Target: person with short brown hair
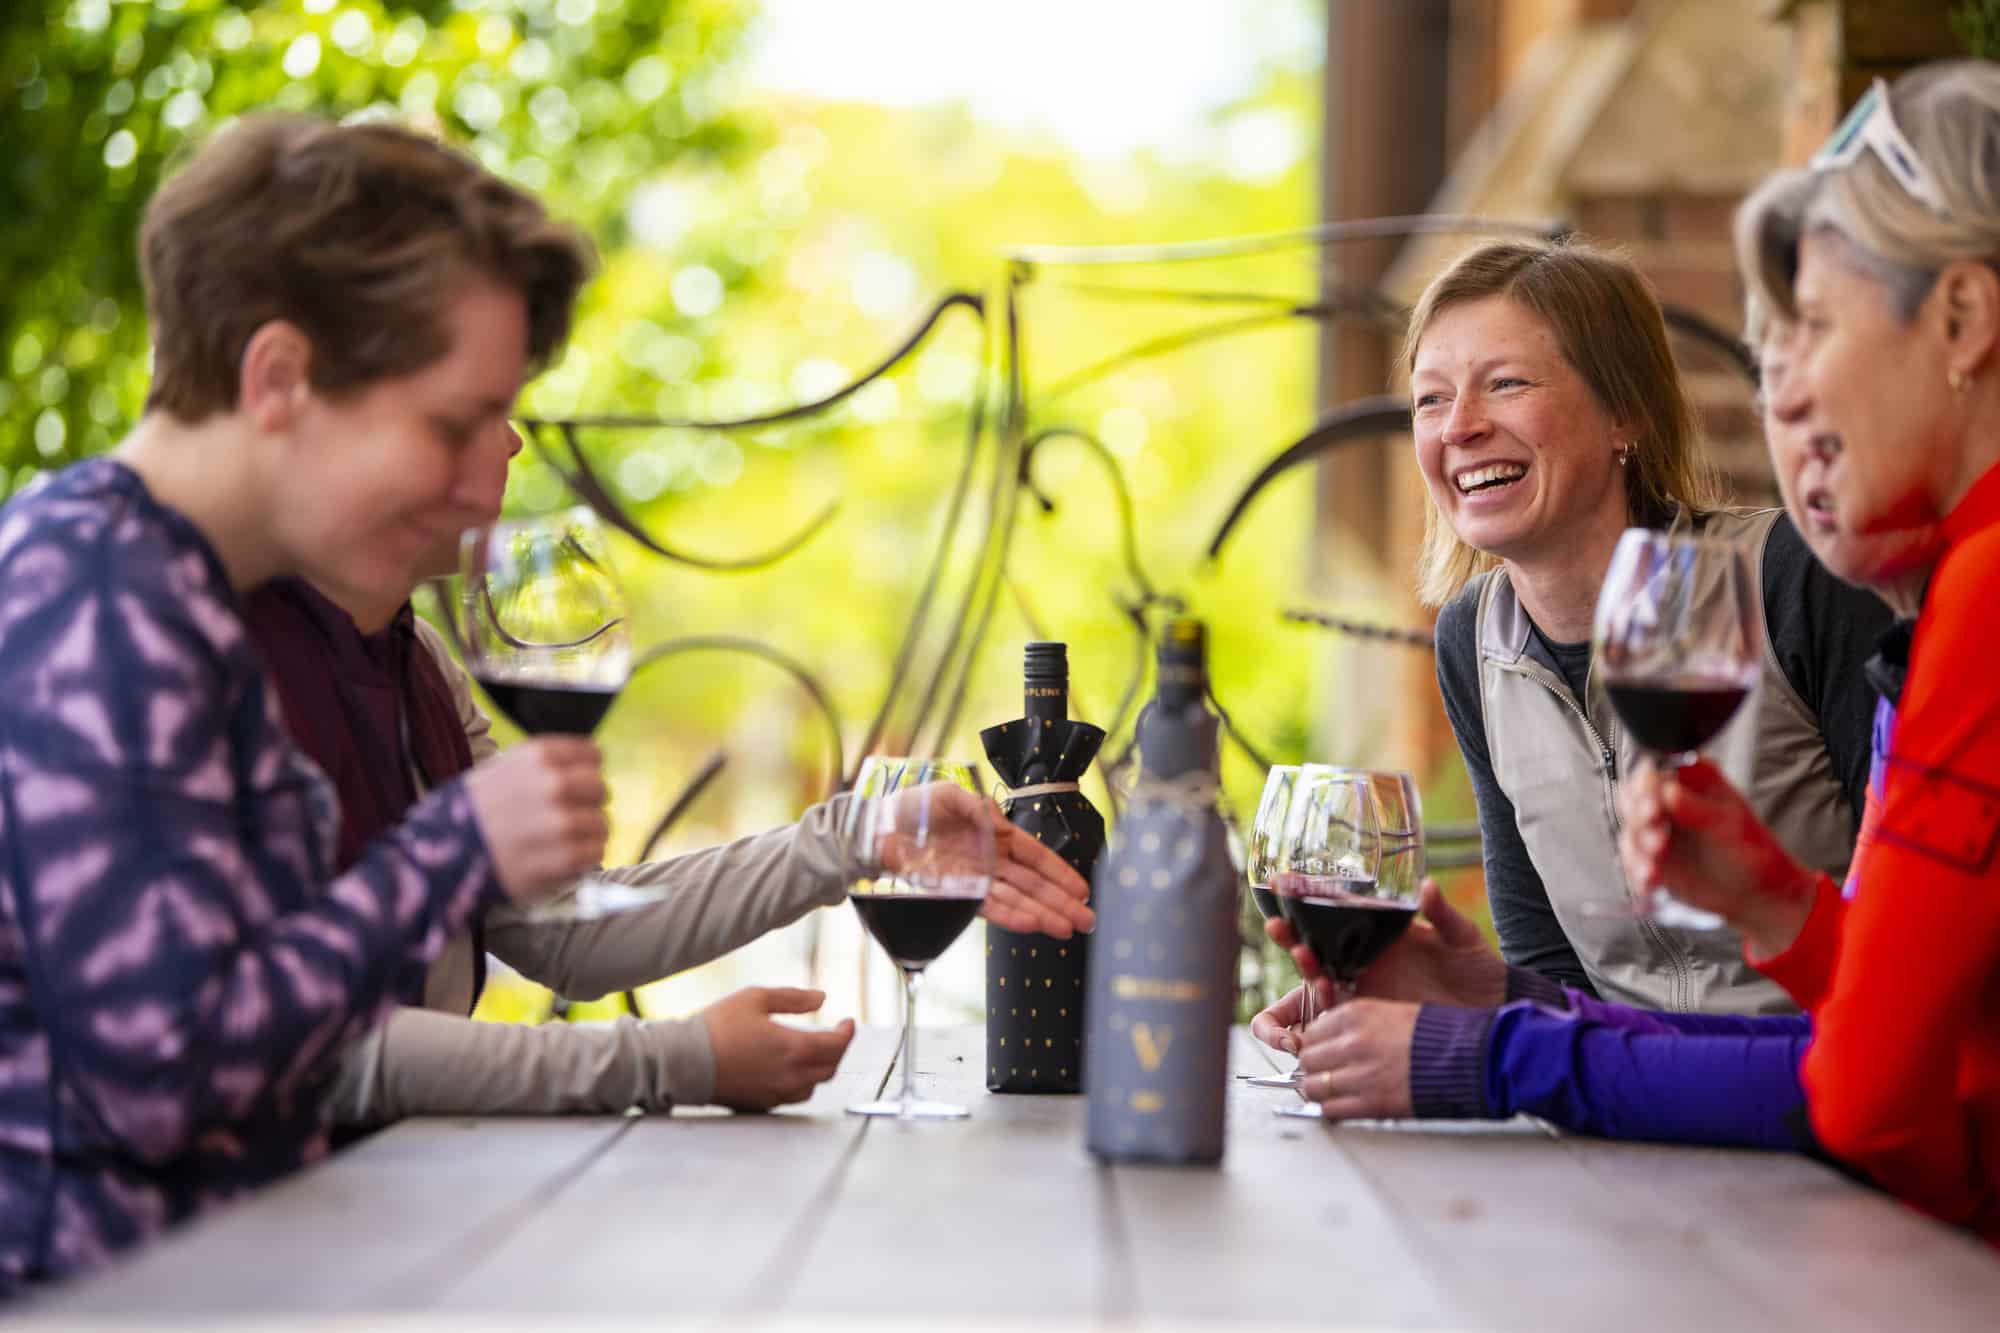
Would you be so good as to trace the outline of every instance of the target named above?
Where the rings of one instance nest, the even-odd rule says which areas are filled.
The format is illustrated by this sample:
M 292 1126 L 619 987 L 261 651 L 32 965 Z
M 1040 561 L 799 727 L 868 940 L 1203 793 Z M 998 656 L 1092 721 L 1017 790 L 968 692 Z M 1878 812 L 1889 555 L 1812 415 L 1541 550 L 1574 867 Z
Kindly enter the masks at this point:
M 442 540 L 497 515 L 512 404 L 525 378 L 558 351 L 591 251 L 529 196 L 445 147 L 392 127 L 254 115 L 215 136 L 150 201 L 140 235 L 158 373 L 145 414 L 111 455 L 74 464 L 0 508 L 0 1190 L 0 1294 L 86 1270 L 182 1218 L 283 1175 L 327 1151 L 324 1101 L 339 1052 L 388 1012 L 397 982 L 488 906 L 556 894 L 601 858 L 606 829 L 599 753 L 580 737 L 539 737 L 430 792 L 343 872 L 334 873 L 337 808 L 328 780 L 287 737 L 241 618 L 244 593 L 289 574 L 356 597 L 400 596 Z

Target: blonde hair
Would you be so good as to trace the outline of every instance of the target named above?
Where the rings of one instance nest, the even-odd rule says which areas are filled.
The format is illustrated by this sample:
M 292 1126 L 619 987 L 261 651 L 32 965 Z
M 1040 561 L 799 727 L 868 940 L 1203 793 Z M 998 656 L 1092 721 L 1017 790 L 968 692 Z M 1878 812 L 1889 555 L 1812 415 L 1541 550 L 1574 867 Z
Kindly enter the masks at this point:
M 1502 295 L 1549 327 L 1564 358 L 1611 417 L 1635 432 L 1629 465 L 1623 469 L 1629 522 L 1645 525 L 1665 524 L 1682 508 L 1697 514 L 1715 506 L 1715 484 L 1701 457 L 1698 423 L 1673 359 L 1659 303 L 1635 267 L 1624 257 L 1580 243 L 1507 240 L 1475 247 L 1432 281 L 1421 297 L 1409 323 L 1401 362 L 1412 368 L 1422 340 L 1434 320 L 1448 308 Z M 1433 503 L 1427 512 L 1417 594 L 1426 606 L 1440 606 L 1458 593 L 1475 574 L 1498 565 L 1498 559 L 1461 541 Z
M 1886 286 L 1900 318 L 1912 317 L 1943 266 L 1956 260 L 1990 261 L 2000 250 L 2000 67 L 1990 61 L 1937 62 L 1903 74 L 1889 88 L 1888 105 L 1897 125 L 1939 187 L 1947 210 L 1942 216 L 1908 193 L 1871 149 L 1842 167 L 1777 173 L 1749 197 L 1738 211 L 1735 234 L 1738 263 L 1751 294 L 1787 321 L 1796 315 L 1793 293 L 1800 239 L 1809 231 L 1830 231 L 1843 239 L 1863 268 Z

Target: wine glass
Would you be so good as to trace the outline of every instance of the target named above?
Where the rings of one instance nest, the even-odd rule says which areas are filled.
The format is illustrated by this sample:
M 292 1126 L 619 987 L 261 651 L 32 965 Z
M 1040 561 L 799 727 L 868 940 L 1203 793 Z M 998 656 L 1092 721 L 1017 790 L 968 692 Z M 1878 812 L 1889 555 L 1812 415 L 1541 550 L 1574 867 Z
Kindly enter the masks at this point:
M 1417 911 L 1415 883 L 1381 879 L 1383 825 L 1368 775 L 1309 767 L 1301 772 L 1294 789 L 1272 886 L 1278 894 L 1281 911 L 1334 981 L 1340 1001 L 1351 999 L 1360 974 L 1402 936 Z M 1279 1108 L 1279 1114 L 1318 1119 L 1319 1107 L 1311 1105 Z
M 868 933 L 880 943 L 902 973 L 905 995 L 901 1090 L 895 1097 L 847 1107 L 849 1113 L 905 1119 L 959 1119 L 971 1114 L 966 1107 L 918 1098 L 916 1090 L 916 997 L 925 967 L 943 953 L 980 911 L 991 883 L 996 856 L 996 812 L 979 791 L 971 764 L 899 759 L 863 767 L 842 824 L 854 874 L 848 896 Z
M 1698 751 L 1729 722 L 1759 678 L 1762 652 L 1761 599 L 1754 578 L 1752 553 L 1744 544 L 1724 539 L 1632 528 L 1622 533 L 1600 591 L 1593 625 L 1593 654 L 1615 712 L 1634 738 L 1670 768 L 1693 763 Z M 1645 904 L 1608 914 L 1635 915 L 1683 929 L 1714 929 L 1725 925 L 1721 917 L 1676 901 L 1664 888 L 1655 888 Z
M 609 561 L 604 529 L 593 511 L 580 507 L 546 515 L 498 522 L 466 533 L 461 540 L 460 583 L 450 623 L 469 672 L 493 704 L 525 733 L 589 735 L 609 709 L 631 673 L 632 655 L 626 598 Z M 588 920 L 660 900 L 666 889 L 619 884 L 592 873 L 561 895 L 534 905 L 509 910 L 534 920 Z
M 1366 779 L 1379 821 L 1380 861 L 1377 874 L 1387 893 L 1415 898 L 1426 870 L 1426 851 L 1420 798 L 1413 775 L 1405 771 L 1340 769 Z
M 1302 768 L 1297 765 L 1281 765 L 1270 768 L 1247 842 L 1245 854 L 1245 875 L 1253 902 L 1262 916 L 1272 920 L 1281 916 L 1280 904 L 1270 884 L 1277 869 L 1277 858 L 1290 799 Z M 1241 1074 L 1237 1077 L 1252 1087 L 1297 1088 L 1301 1076 L 1296 1070 L 1283 1076 Z M 1305 985 L 1302 992 L 1301 1024 L 1309 1021 L 1313 1015 L 1312 986 Z

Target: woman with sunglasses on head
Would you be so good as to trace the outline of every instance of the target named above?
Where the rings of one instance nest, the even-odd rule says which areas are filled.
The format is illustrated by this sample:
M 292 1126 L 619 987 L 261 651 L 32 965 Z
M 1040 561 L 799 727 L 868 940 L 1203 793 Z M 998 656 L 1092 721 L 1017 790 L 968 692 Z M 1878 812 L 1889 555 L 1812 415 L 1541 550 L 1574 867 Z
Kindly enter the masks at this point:
M 1310 1046 L 1299 1051 L 1309 1095 L 1332 1117 L 1506 1118 L 1524 1112 L 1576 1132 L 1617 1138 L 1820 1152 L 1807 1123 L 1798 1066 L 1813 1033 L 1806 1015 L 1740 1016 L 1669 1013 L 1606 1002 L 1505 964 L 1471 922 L 1456 912 L 1427 880 L 1420 920 L 1361 979 L 1359 995 L 1312 1029 Z M 1813 490 L 1818 465 L 1804 431 L 1772 414 L 1765 399 L 1765 431 L 1788 514 L 1826 569 L 1858 584 L 1886 569 L 1901 572 L 1871 589 L 1901 615 L 1914 615 L 1923 569 L 1938 540 L 1932 526 L 1860 537 L 1817 521 L 1802 499 Z M 1746 315 L 1746 336 L 1768 384 L 1783 377 L 1794 330 L 1765 316 L 1754 298 Z M 1893 722 L 1893 696 L 1878 702 L 1864 840 L 1879 814 L 1881 760 Z M 1869 683 L 1891 690 L 1908 621 L 1898 621 L 1865 669 Z M 1310 952 L 1273 925 L 1309 978 L 1322 972 Z M 1256 1035 L 1293 1045 L 1276 1014 L 1258 1017 Z M 1427 1014 L 1430 1034 L 1451 1036 L 1412 1047 L 1412 1034 Z
M 88 1269 L 172 1223 L 291 1171 L 327 1151 L 323 1102 L 341 1050 L 383 1017 L 399 982 L 488 906 L 553 894 L 600 859 L 606 831 L 598 751 L 581 738 L 542 738 L 435 790 L 337 874 L 333 788 L 287 737 L 243 623 L 242 597 L 271 578 L 294 574 L 362 598 L 407 586 L 440 539 L 492 517 L 498 494 L 484 481 L 515 444 L 506 418 L 523 380 L 557 353 L 592 257 L 582 237 L 471 160 L 405 130 L 266 115 L 249 117 L 209 141 L 149 202 L 138 236 L 155 370 L 144 415 L 111 456 L 74 464 L 0 509 L 0 1296 Z
M 2000 66 L 1969 61 L 1920 69 L 1869 93 L 1805 176 L 1779 177 L 1747 201 L 1738 219 L 1738 256 L 1753 290 L 1797 324 L 1786 371 L 1766 388 L 1772 412 L 1809 441 L 1802 502 L 1815 523 L 1862 536 L 1935 523 L 1940 545 L 1918 561 L 1894 553 L 1867 575 L 1873 582 L 1914 573 L 1925 578 L 1883 765 L 1880 812 L 1858 854 L 1847 893 L 1781 853 L 1728 782 L 1707 765 L 1636 779 L 1626 794 L 1624 856 L 1635 885 L 1671 881 L 1676 894 L 1729 916 L 1746 936 L 1746 955 L 1812 1013 L 1816 1036 L 1801 1068 L 1812 1126 L 1826 1149 L 1917 1207 L 2000 1243 L 2000 827 L 2000 688 L 1990 658 L 2000 559 Z
M 1719 744 L 1736 772 L 1756 776 L 1760 807 L 1804 859 L 1837 872 L 1846 868 L 1866 786 L 1869 698 L 1859 670 L 1887 616 L 1878 602 L 1826 575 L 1783 515 L 1718 510 L 1701 464 L 1695 419 L 1672 357 L 1659 304 L 1630 262 L 1583 244 L 1506 241 L 1478 246 L 1437 277 L 1420 299 L 1406 336 L 1416 460 L 1430 496 L 1419 593 L 1441 609 L 1437 627 L 1437 679 L 1478 803 L 1489 904 L 1504 956 L 1530 974 L 1618 1003 L 1668 1011 L 1750 1014 L 1793 1010 L 1782 991 L 1747 967 L 1729 933 L 1673 929 L 1620 914 L 1626 903 L 1613 808 L 1617 786 L 1637 757 L 1637 744 L 1612 716 L 1602 679 L 1590 665 L 1590 621 L 1613 549 L 1625 527 L 1675 525 L 1753 547 L 1764 593 L 1764 672 Z

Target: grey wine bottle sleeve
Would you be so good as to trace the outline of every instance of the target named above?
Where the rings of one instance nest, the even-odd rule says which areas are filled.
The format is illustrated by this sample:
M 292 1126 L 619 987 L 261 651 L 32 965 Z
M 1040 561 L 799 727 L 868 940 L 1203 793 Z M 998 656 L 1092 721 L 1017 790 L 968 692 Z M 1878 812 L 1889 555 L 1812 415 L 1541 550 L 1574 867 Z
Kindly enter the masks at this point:
M 1147 797 L 1141 789 L 1120 824 L 1114 846 L 1099 860 L 1094 896 L 1099 917 L 1088 965 L 1085 1056 L 1088 1149 L 1106 1159 L 1175 1162 L 1215 1162 L 1222 1154 L 1229 1036 L 1237 961 L 1236 882 L 1223 825 L 1212 803 Z

